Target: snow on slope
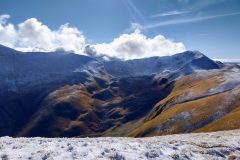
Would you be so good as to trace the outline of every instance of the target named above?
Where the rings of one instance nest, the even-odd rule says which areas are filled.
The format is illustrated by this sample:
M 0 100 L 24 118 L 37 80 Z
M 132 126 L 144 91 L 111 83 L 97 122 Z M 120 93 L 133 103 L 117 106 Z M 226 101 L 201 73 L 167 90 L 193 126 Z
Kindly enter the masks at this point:
M 147 138 L 54 138 L 16 138 L 4 137 L 0 138 L 0 157 L 5 160 L 8 159 L 13 160 L 17 159 L 50 160 L 86 159 L 92 160 L 101 159 L 131 160 L 152 159 L 168 160 L 173 159 L 194 159 L 198 160 L 205 159 L 240 159 L 240 130 L 235 130 L 233 131 L 226 131 L 207 133 L 173 135 Z

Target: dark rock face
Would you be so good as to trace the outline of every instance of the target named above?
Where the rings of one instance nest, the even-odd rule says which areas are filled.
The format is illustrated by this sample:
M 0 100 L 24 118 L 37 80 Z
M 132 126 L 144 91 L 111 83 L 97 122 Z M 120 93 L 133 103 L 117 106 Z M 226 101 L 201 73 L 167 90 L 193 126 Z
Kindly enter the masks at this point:
M 164 57 L 155 57 L 143 59 L 124 61 L 117 60 L 107 61 L 98 58 L 68 53 L 55 52 L 51 53 L 22 53 L 0 45 L 0 136 L 42 136 L 46 137 L 69 136 L 102 136 L 107 135 L 108 131 L 143 118 L 154 106 L 158 102 L 170 94 L 176 78 L 182 75 L 190 74 L 199 69 L 203 70 L 218 69 L 219 65 L 201 53 L 189 51 L 172 56 Z

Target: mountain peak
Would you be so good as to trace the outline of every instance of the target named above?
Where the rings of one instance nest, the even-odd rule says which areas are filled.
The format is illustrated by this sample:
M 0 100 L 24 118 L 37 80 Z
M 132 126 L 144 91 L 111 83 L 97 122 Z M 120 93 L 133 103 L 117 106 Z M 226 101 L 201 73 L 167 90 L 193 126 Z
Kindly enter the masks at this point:
M 204 54 L 199 51 L 192 51 L 194 55 L 194 56 L 196 59 L 204 57 L 206 57 Z
M 186 52 L 178 53 L 172 56 L 181 57 L 188 57 L 194 59 L 203 58 L 201 57 L 206 57 L 204 54 L 199 51 L 184 51 Z

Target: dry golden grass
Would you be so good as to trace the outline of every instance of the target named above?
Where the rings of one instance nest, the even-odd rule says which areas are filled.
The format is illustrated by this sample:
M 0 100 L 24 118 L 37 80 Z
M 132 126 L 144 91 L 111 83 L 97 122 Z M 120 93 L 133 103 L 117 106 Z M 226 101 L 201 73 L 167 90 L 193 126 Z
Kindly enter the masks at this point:
M 215 121 L 193 132 L 209 132 L 222 130 L 226 130 L 239 129 L 240 127 L 240 106 L 238 107 L 226 115 Z
M 179 133 L 183 132 L 182 127 L 183 129 L 183 125 L 187 123 L 191 123 L 191 125 L 197 124 L 206 119 L 209 119 L 214 113 L 218 111 L 218 108 L 214 106 L 218 106 L 221 102 L 224 95 L 217 95 L 219 96 L 209 97 L 195 101 L 187 102 L 182 104 L 178 104 L 173 106 L 169 109 L 163 112 L 152 120 L 148 121 L 138 128 L 129 134 L 131 136 L 138 136 L 156 127 L 161 126 L 168 123 L 169 119 L 176 119 L 176 121 L 172 123 L 169 123 L 168 129 L 164 131 L 160 130 L 153 130 L 153 135 L 175 133 Z M 179 123 L 180 119 L 180 118 L 177 117 L 182 114 L 180 113 L 188 113 L 190 117 L 185 119 L 182 123 Z
M 186 97 L 184 98 L 189 99 L 193 98 L 206 94 L 209 90 L 210 89 L 216 87 L 220 82 L 219 77 L 223 76 L 222 72 L 203 79 L 192 79 L 191 77 L 187 76 L 184 77 L 177 81 L 171 93 L 166 98 L 162 100 L 154 106 L 153 110 L 146 116 L 146 120 L 149 120 L 155 117 L 158 112 L 159 111 L 168 104 L 172 104 L 170 106 L 178 101 L 181 101 L 181 98 Z M 168 108 L 164 108 L 165 111 Z
M 132 121 L 122 124 L 117 125 L 110 128 L 103 133 L 103 136 L 106 137 L 118 137 L 127 135 L 132 129 L 135 125 L 136 126 L 137 121 Z
M 71 121 L 68 126 L 64 131 L 66 132 L 70 132 L 74 130 L 76 130 L 80 131 L 82 135 L 87 134 L 92 132 L 90 130 L 83 122 L 79 121 Z
M 145 116 L 135 120 L 126 122 L 121 121 L 130 113 L 121 106 L 122 101 L 131 97 L 122 97 L 115 95 L 109 100 L 99 100 L 92 95 L 103 90 L 98 83 L 94 81 L 86 86 L 91 85 L 96 89 L 92 92 L 89 92 L 85 85 L 64 86 L 53 92 L 46 98 L 43 108 L 36 114 L 31 122 L 24 129 L 21 133 L 27 133 L 34 129 L 34 127 L 43 123 L 42 120 L 45 117 L 53 117 L 53 120 L 49 120 L 46 130 L 52 133 L 53 136 L 58 136 L 62 133 L 76 134 L 81 131 L 81 135 L 94 134 L 98 134 L 104 136 L 133 136 L 133 137 L 162 135 L 189 132 L 200 132 L 221 130 L 230 129 L 235 129 L 240 127 L 239 116 L 240 118 L 240 109 L 236 108 L 240 105 L 240 96 L 238 95 L 233 96 L 232 91 L 227 91 L 223 93 L 219 93 L 214 95 L 207 95 L 211 89 L 217 87 L 222 81 L 223 77 L 223 73 L 218 73 L 207 76 L 209 77 L 192 78 L 191 76 L 186 76 L 178 80 L 174 85 L 172 92 L 164 99 L 157 103 L 149 113 Z M 106 126 L 105 130 L 101 129 Z M 63 105 L 57 105 L 63 103 Z M 59 110 L 64 112 L 58 112 Z
M 188 77 L 184 77 L 177 82 L 171 94 L 155 106 L 146 119 L 145 123 L 138 128 L 129 133 L 129 136 L 149 136 L 169 134 L 186 132 L 186 127 L 188 131 L 193 131 L 199 127 L 203 125 L 207 124 L 224 115 L 230 112 L 236 108 L 240 103 L 239 96 L 233 96 L 231 91 L 215 95 L 204 97 L 194 100 L 188 101 L 181 103 L 180 97 L 185 94 L 189 94 L 189 90 L 196 92 L 200 95 L 204 95 L 210 89 L 216 87 L 220 82 L 221 74 L 218 74 L 205 79 L 199 80 L 192 80 Z M 163 110 L 161 114 L 156 114 L 158 110 L 170 103 L 170 108 Z M 190 96 L 186 96 L 186 99 L 194 98 L 198 95 L 191 94 Z M 240 116 L 234 112 L 235 117 Z M 229 118 L 234 115 L 231 115 L 226 118 Z M 225 127 L 227 129 L 227 123 Z M 235 127 L 239 127 L 236 124 Z M 237 123 L 239 121 L 234 121 Z

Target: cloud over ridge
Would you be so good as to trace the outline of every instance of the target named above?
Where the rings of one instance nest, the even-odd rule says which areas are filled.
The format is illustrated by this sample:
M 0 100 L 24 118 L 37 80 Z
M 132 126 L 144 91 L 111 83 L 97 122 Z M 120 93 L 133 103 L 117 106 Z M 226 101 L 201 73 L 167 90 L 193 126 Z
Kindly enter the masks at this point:
M 52 30 L 46 25 L 39 21 L 35 18 L 30 18 L 21 23 L 16 26 L 8 22 L 10 15 L 0 15 L 0 43 L 9 47 L 22 51 L 41 51 L 46 52 L 60 50 L 71 51 L 80 54 L 90 51 L 98 55 L 105 55 L 111 57 L 115 57 L 123 59 L 131 59 L 148 57 L 155 56 L 161 56 L 170 55 L 184 51 L 185 47 L 183 43 L 179 42 L 175 42 L 172 40 L 168 39 L 162 35 L 157 35 L 151 39 L 145 35 L 137 28 L 131 33 L 123 34 L 116 38 L 110 43 L 88 44 L 86 42 L 86 38 L 83 33 L 76 28 L 75 27 L 71 27 L 67 24 L 62 25 L 56 30 Z
M 148 57 L 157 56 L 163 56 L 170 55 L 181 52 L 185 50 L 185 48 L 184 44 L 179 42 L 177 43 L 170 40 L 161 35 L 158 35 L 152 38 L 149 38 L 142 34 L 140 30 L 136 29 L 133 33 L 128 34 L 124 34 L 115 39 L 111 42 L 109 43 L 97 44 L 93 45 L 97 52 L 101 54 L 102 53 L 104 53 L 112 57 L 118 57 L 122 59 L 132 59 Z

